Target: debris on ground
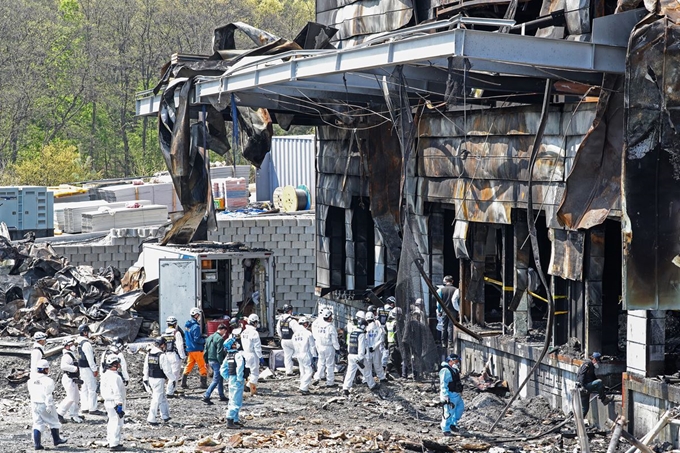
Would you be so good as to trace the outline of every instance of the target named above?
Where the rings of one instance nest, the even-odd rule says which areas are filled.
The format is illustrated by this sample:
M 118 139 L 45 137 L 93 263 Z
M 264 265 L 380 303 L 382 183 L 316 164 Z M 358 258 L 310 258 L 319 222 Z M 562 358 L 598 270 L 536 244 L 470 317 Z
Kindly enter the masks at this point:
M 64 256 L 59 256 L 48 243 L 35 244 L 31 238 L 15 242 L 0 235 L 0 336 L 11 337 L 30 337 L 34 332 L 41 331 L 52 337 L 76 334 L 78 326 L 84 323 L 93 325 L 93 337 L 118 338 L 133 342 L 142 328 L 143 319 L 134 312 L 137 294 L 115 293 L 121 282 L 121 273 L 111 266 L 96 270 L 87 265 L 72 266 Z

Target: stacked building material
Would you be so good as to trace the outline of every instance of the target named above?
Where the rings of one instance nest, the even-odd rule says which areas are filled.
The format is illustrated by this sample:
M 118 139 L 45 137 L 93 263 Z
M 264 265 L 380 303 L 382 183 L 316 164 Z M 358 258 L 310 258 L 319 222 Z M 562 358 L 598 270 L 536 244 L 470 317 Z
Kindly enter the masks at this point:
M 167 182 L 136 184 L 126 184 L 106 187 L 98 189 L 98 198 L 111 202 L 123 202 L 143 200 L 149 200 L 154 204 L 166 206 L 169 212 L 181 211 L 182 207 L 174 189 L 172 181 Z
M 245 178 L 222 178 L 213 180 L 213 195 L 217 200 L 219 196 L 225 199 L 224 206 L 227 209 L 235 209 L 248 207 L 248 197 L 247 182 Z
M 168 216 L 168 210 L 166 205 L 142 205 L 139 203 L 135 203 L 130 206 L 113 208 L 106 206 L 100 207 L 98 211 L 87 212 L 82 214 L 82 232 L 104 231 L 114 228 L 124 228 L 159 225 L 167 222 Z
M 55 223 L 59 218 L 63 218 L 63 226 L 62 231 L 65 233 L 79 233 L 83 232 L 82 221 L 82 214 L 95 211 L 101 207 L 105 207 L 111 209 L 126 207 L 130 202 L 123 202 L 109 203 L 103 200 L 94 200 L 87 202 L 63 203 L 67 205 L 63 210 L 61 215 L 55 214 Z M 148 200 L 137 200 L 134 202 L 141 206 L 154 204 Z M 62 204 L 58 204 L 57 207 L 61 208 Z

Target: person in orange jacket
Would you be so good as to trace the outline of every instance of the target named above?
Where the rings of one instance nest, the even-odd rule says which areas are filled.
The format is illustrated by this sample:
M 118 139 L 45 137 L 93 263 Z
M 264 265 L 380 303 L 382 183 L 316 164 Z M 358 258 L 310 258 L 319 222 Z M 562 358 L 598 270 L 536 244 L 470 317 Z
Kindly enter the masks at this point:
M 193 369 L 196 364 L 199 369 L 201 388 L 207 389 L 207 368 L 203 354 L 205 341 L 202 335 L 201 328 L 198 322 L 201 316 L 201 310 L 195 306 L 190 312 L 191 319 L 185 323 L 185 344 L 187 355 L 187 363 L 183 373 L 181 387 L 188 388 L 187 381 L 188 375 Z

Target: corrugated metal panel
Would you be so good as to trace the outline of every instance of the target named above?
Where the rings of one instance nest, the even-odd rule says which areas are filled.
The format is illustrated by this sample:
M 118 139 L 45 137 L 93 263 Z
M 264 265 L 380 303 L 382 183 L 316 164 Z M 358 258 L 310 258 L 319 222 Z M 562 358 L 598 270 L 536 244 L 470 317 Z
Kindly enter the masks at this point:
M 303 136 L 287 136 L 273 137 L 271 149 L 271 165 L 269 173 L 271 195 L 277 187 L 290 185 L 297 186 L 303 184 L 308 188 L 312 198 L 310 204 L 314 206 L 316 177 L 315 166 L 315 135 L 305 135 Z

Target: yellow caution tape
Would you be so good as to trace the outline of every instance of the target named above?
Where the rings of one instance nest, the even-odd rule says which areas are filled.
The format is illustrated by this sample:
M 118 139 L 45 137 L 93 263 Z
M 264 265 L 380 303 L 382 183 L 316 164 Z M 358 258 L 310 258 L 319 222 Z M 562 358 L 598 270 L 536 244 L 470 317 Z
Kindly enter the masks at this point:
M 508 286 L 503 286 L 502 282 L 485 276 L 484 279 L 485 281 L 500 287 L 505 291 L 509 292 L 514 291 L 514 287 Z M 546 303 L 548 303 L 547 299 L 531 291 L 527 291 L 529 295 L 533 297 Z M 565 299 L 568 297 L 565 295 L 553 295 L 553 299 Z M 568 312 L 557 312 L 554 314 L 565 314 Z

